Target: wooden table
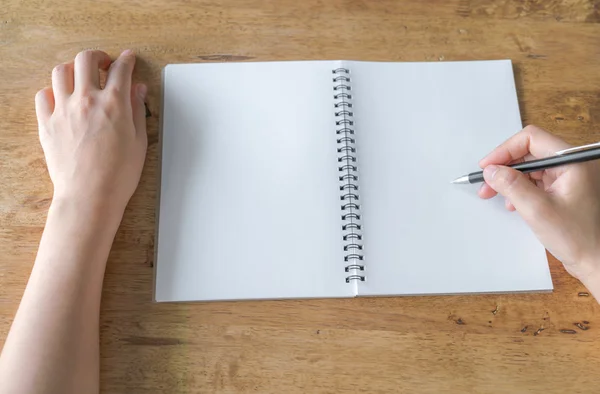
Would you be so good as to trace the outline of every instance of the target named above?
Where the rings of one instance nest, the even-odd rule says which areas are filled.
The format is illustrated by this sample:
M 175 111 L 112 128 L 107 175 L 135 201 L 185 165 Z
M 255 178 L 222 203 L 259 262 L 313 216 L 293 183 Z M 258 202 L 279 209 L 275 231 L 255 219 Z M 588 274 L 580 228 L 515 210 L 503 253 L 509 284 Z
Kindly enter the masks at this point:
M 0 338 L 4 340 L 28 278 L 52 193 L 38 139 L 32 99 L 37 89 L 49 84 L 51 69 L 85 48 L 103 48 L 115 56 L 124 48 L 134 48 L 141 58 L 135 77 L 150 84 L 149 152 L 141 184 L 126 213 L 108 262 L 101 314 L 101 391 L 109 393 L 248 392 L 289 393 L 417 392 L 438 393 L 574 393 L 600 391 L 600 307 L 579 282 L 569 276 L 555 259 L 549 259 L 556 291 L 551 294 L 391 298 L 336 300 L 169 304 L 152 304 L 153 244 L 157 190 L 157 134 L 161 68 L 168 63 L 184 62 L 337 59 L 404 61 L 441 61 L 509 58 L 514 61 L 523 122 L 539 124 L 575 144 L 600 140 L 600 3 L 596 1 L 531 1 L 501 0 L 398 1 L 336 0 L 130 1 L 120 6 L 121 1 L 84 2 L 68 0 L 52 6 L 40 1 L 3 0 L 0 17 Z

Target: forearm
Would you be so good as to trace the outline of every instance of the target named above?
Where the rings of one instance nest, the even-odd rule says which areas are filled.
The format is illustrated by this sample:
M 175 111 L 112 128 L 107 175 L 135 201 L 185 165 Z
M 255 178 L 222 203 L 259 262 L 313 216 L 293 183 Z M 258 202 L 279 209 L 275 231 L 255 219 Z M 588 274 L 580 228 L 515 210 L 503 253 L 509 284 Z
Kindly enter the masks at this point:
M 51 206 L 33 270 L 20 306 L 0 358 L 0 393 L 85 393 L 98 391 L 99 356 L 98 341 L 99 310 L 103 277 L 109 251 L 123 212 L 105 214 L 110 211 L 98 205 L 55 200 Z

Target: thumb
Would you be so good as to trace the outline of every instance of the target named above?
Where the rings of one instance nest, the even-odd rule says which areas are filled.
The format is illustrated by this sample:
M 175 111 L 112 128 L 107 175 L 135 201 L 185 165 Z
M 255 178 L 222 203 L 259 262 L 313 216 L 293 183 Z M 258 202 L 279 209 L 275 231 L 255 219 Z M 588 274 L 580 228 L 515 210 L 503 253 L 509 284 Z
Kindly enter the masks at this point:
M 146 114 L 145 103 L 147 91 L 146 85 L 142 84 L 134 84 L 131 90 L 131 101 L 133 118 L 134 124 L 136 131 L 136 135 L 139 137 L 146 138 Z
M 550 207 L 551 202 L 549 196 L 531 182 L 525 174 L 511 168 L 503 166 L 490 165 L 485 168 L 483 173 L 485 181 L 490 187 L 510 201 L 519 213 L 528 223 L 544 217 Z

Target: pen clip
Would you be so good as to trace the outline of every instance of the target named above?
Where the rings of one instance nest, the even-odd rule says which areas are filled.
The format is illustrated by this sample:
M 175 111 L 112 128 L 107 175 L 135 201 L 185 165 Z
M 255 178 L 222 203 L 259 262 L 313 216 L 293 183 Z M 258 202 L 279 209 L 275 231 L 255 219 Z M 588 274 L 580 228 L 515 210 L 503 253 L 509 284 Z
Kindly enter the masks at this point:
M 554 154 L 558 155 L 563 155 L 565 154 L 577 152 L 584 151 L 597 148 L 600 148 L 600 142 L 596 142 L 598 143 L 594 143 L 576 147 L 566 149 L 559 151 Z

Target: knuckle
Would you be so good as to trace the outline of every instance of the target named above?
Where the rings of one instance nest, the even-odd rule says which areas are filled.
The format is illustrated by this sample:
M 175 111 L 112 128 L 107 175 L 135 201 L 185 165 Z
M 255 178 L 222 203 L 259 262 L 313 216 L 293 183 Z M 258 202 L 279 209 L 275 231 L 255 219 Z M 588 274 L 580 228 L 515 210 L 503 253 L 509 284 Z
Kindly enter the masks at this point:
M 95 104 L 96 104 L 96 100 L 94 96 L 90 94 L 82 94 L 77 101 L 77 105 L 82 113 L 85 114 L 89 114 L 92 110 Z
M 117 116 L 123 112 L 123 101 L 120 95 L 116 90 L 111 92 L 106 92 L 109 94 L 103 96 L 102 105 L 105 111 L 110 114 Z
M 112 85 L 107 87 L 104 90 L 106 95 L 108 95 L 109 99 L 112 100 L 120 99 L 122 97 L 123 93 L 122 89 L 120 86 Z
M 534 138 L 544 132 L 542 129 L 537 126 L 533 125 L 528 125 L 522 130 L 527 134 L 528 134 L 530 138 Z
M 518 184 L 519 178 L 519 174 L 515 171 L 511 171 L 507 169 L 502 169 L 504 170 L 499 170 L 496 176 L 498 183 L 502 185 L 504 189 L 508 192 L 512 189 Z

